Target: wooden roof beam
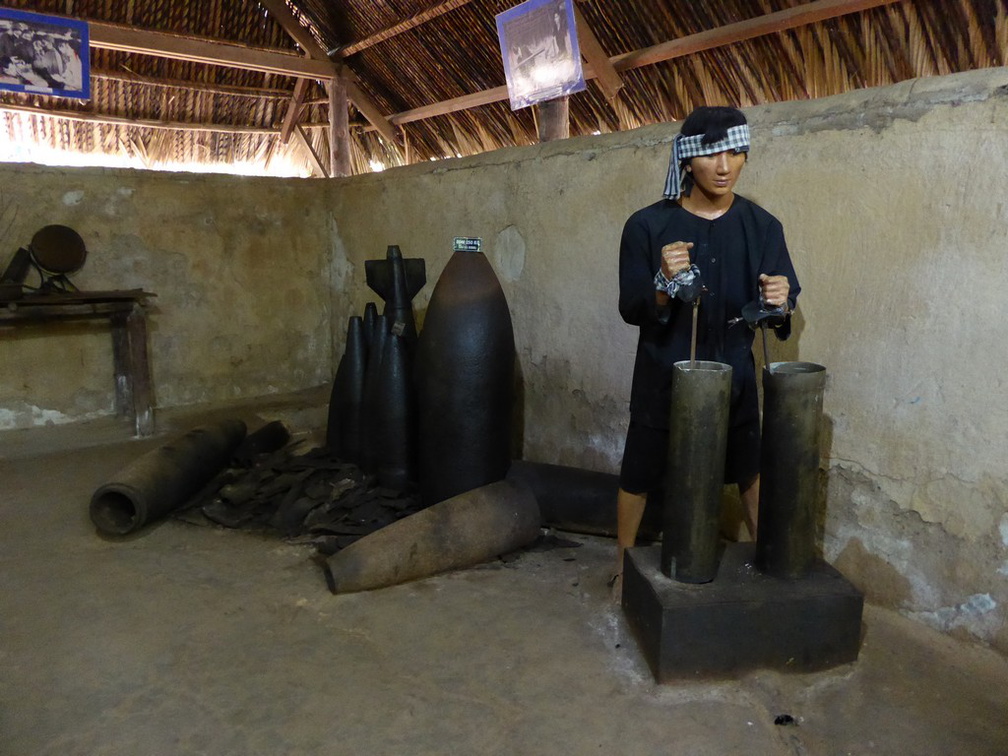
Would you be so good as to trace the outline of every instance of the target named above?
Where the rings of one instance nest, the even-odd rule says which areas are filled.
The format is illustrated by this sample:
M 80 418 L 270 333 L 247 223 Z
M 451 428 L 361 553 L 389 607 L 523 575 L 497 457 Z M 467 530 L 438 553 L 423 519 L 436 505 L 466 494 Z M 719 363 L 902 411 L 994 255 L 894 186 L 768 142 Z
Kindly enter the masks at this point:
M 322 55 L 312 55 L 312 51 L 317 49 L 317 43 L 305 27 L 300 23 L 282 0 L 261 0 L 260 4 L 268 10 L 294 40 L 304 51 L 307 56 L 319 60 L 328 60 L 328 56 Z M 289 140 L 292 132 L 302 112 L 305 95 L 309 81 L 304 78 L 298 78 L 284 117 L 281 129 L 281 140 L 285 145 Z M 333 66 L 333 76 L 338 75 L 339 67 Z M 314 157 L 314 153 L 309 147 L 309 151 Z M 303 132 L 298 135 L 303 136 Z
M 310 80 L 305 78 L 299 78 L 296 83 L 281 129 L 281 141 L 285 144 L 289 141 L 290 137 L 299 118 L 304 104 L 305 96 Z
M 315 171 L 325 178 L 329 178 L 329 171 L 312 145 L 310 140 L 304 130 L 300 125 L 295 125 L 293 132 L 297 137 L 302 147 L 306 152 Z
M 210 40 L 138 29 L 104 22 L 88 21 L 91 47 L 107 49 L 206 64 L 238 68 L 282 75 L 326 80 L 335 74 L 331 63 L 308 59 L 297 55 Z
M 287 6 L 284 0 L 259 0 L 260 4 L 267 9 L 310 58 L 320 62 L 325 61 L 330 67 L 330 78 L 337 75 L 345 79 L 347 97 L 381 135 L 392 144 L 396 143 L 397 132 L 380 110 L 359 86 L 356 76 L 341 63 L 333 63 L 326 52 Z
M 806 4 L 720 27 L 610 58 L 616 70 L 627 70 L 654 64 L 698 52 L 780 32 L 845 15 L 891 4 L 903 0 L 816 0 Z
M 580 51 L 585 60 L 591 65 L 599 85 L 610 104 L 615 101 L 622 86 L 623 82 L 619 74 L 611 63 L 599 41 L 578 7 L 573 5 Z
M 895 3 L 903 0 L 815 0 L 807 4 L 738 22 L 609 58 L 610 62 L 617 71 L 629 70 L 771 34 L 849 14 Z M 395 114 L 387 119 L 394 125 L 400 125 L 505 100 L 509 97 L 507 86 L 501 86 Z M 590 63 L 584 70 L 586 81 L 599 75 Z
M 384 138 L 391 144 L 398 144 L 397 138 L 398 133 L 390 121 L 364 92 L 360 87 L 356 75 L 346 69 L 344 77 L 347 95 L 349 99 L 357 109 Z
M 302 49 L 309 58 L 322 61 L 330 61 L 329 57 L 316 40 L 308 28 L 304 26 L 289 8 L 284 0 L 258 0 L 259 4 L 269 11 L 269 12 L 288 34 Z M 334 64 L 332 69 L 337 70 L 338 66 Z
M 221 84 L 209 84 L 190 80 L 170 79 L 161 79 L 150 76 L 141 75 L 126 71 L 120 72 L 92 68 L 90 74 L 92 78 L 119 83 L 143 85 L 152 87 L 173 88 L 205 94 L 255 98 L 288 99 L 291 95 L 289 90 L 273 88 L 258 88 L 247 86 L 240 86 Z
M 366 38 L 347 45 L 338 50 L 338 54 L 345 58 L 417 27 L 439 16 L 468 4 L 473 0 L 446 0 L 401 22 L 376 33 Z

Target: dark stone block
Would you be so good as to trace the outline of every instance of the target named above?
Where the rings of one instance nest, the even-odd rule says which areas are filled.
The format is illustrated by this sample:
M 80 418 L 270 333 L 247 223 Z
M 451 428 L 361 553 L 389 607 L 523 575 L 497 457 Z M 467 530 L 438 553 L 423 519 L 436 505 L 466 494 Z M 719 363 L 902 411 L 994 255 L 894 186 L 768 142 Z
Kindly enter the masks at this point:
M 753 567 L 755 544 L 729 544 L 722 556 L 716 578 L 708 584 L 679 583 L 660 572 L 660 546 L 638 547 L 626 551 L 621 605 L 658 682 L 687 678 L 725 676 L 756 668 L 770 668 L 788 671 L 813 671 L 855 661 L 859 653 L 863 595 L 830 565 L 818 559 L 807 576 L 792 580 L 775 578 L 759 572 Z

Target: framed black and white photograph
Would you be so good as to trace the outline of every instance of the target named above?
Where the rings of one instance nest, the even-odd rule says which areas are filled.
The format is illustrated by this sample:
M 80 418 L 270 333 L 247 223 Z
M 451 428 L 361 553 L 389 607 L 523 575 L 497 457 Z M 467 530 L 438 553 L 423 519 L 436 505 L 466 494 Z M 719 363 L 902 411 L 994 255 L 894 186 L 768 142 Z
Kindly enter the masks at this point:
M 512 111 L 586 89 L 572 4 L 571 0 L 527 0 L 495 17 Z
M 32 93 L 86 99 L 90 98 L 89 65 L 89 39 L 87 23 L 74 20 L 0 8 L 0 90 Z

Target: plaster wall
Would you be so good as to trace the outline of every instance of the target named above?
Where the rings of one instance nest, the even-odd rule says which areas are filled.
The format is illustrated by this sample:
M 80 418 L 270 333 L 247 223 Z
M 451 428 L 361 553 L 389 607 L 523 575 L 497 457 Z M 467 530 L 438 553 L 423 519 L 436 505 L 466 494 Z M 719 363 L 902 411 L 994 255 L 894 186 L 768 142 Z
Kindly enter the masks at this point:
M 84 289 L 144 288 L 157 294 L 150 316 L 150 353 L 158 408 L 286 392 L 329 383 L 348 319 L 374 297 L 364 282 L 364 260 L 383 257 L 388 243 L 427 261 L 428 283 L 415 300 L 419 321 L 456 236 L 479 236 L 509 298 L 522 377 L 523 453 L 525 458 L 615 472 L 621 456 L 636 335 L 616 314 L 617 245 L 623 222 L 632 211 L 659 198 L 675 124 L 415 166 L 333 183 L 0 165 L 0 222 L 4 259 L 44 224 L 61 223 L 77 228 L 88 244 L 90 259 L 74 280 Z M 977 638 L 1008 653 L 1005 604 L 1008 599 L 1008 484 L 1001 457 L 1008 435 L 1004 390 L 1006 328 L 1001 303 L 1008 280 L 1008 69 L 992 69 L 819 100 L 751 108 L 754 148 L 738 189 L 782 219 L 803 289 L 792 340 L 772 346 L 772 359 L 818 361 L 829 369 L 825 403 L 826 555 L 875 600 L 951 633 Z M 0 331 L 0 429 L 79 420 L 113 411 L 111 341 L 104 323 Z
M 808 360 L 828 366 L 824 463 L 827 474 L 824 550 L 871 598 L 947 631 L 978 638 L 1008 652 L 1005 606 L 1008 596 L 1008 484 L 1002 458 L 1008 437 L 1008 408 L 1003 400 L 1006 330 L 1002 302 L 1008 279 L 1008 69 L 993 69 L 823 99 L 752 108 L 753 150 L 738 189 L 782 219 L 803 289 L 792 340 L 772 346 L 771 360 Z M 421 312 L 457 235 L 481 237 L 506 292 L 512 312 L 524 388 L 524 457 L 615 472 L 621 456 L 636 335 L 616 314 L 617 247 L 623 222 L 634 209 L 659 199 L 675 124 L 665 124 L 618 134 L 578 139 L 361 177 L 332 186 L 334 317 L 336 331 L 371 298 L 363 282 L 363 259 L 383 256 L 386 244 L 400 244 L 405 255 L 427 259 L 429 283 L 415 301 Z
M 70 277 L 81 290 L 144 289 L 156 294 L 149 308 L 149 353 L 157 408 L 218 402 L 297 390 L 329 381 L 331 358 L 329 282 L 327 278 L 328 232 L 323 193 L 311 182 L 96 169 L 57 169 L 0 163 L 0 267 L 44 225 L 67 224 L 84 238 L 89 254 L 84 268 Z M 0 330 L 0 429 L 77 421 L 112 413 L 115 402 L 109 321 L 89 320 L 66 325 L 51 324 Z M 32 272 L 27 283 L 38 283 Z

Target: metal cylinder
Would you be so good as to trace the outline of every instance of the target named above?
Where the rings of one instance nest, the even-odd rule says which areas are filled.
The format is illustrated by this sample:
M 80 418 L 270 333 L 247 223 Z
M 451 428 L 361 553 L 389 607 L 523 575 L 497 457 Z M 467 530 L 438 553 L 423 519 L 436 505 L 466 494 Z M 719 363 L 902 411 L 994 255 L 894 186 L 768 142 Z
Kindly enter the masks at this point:
M 723 488 L 731 389 L 731 365 L 708 361 L 683 361 L 675 363 L 672 380 L 669 445 L 661 556 L 661 568 L 664 575 L 686 583 L 705 583 L 713 580 L 718 569 L 719 515 Z
M 164 516 L 181 507 L 228 463 L 232 453 L 246 435 L 246 424 L 240 420 L 228 420 L 216 424 L 195 428 L 176 440 L 138 458 L 97 489 L 91 499 L 89 510 L 92 521 L 103 534 L 120 536 L 132 533 L 147 523 Z
M 764 395 L 759 509 L 756 554 L 757 567 L 768 574 L 784 578 L 797 578 L 807 573 L 816 559 L 815 540 L 820 430 L 826 372 L 822 365 L 806 362 L 777 362 L 763 370 L 763 391 Z

